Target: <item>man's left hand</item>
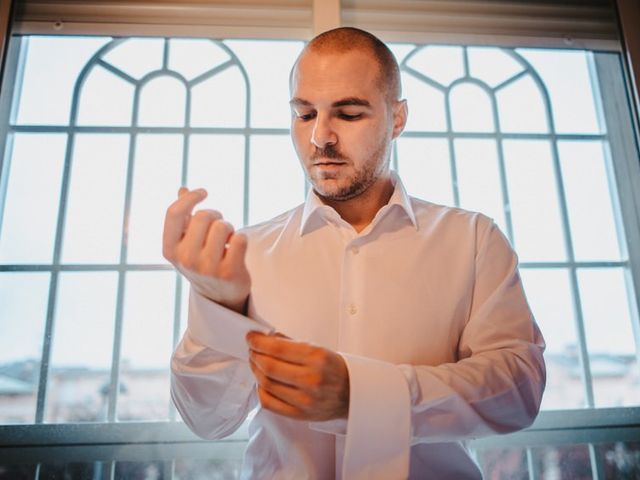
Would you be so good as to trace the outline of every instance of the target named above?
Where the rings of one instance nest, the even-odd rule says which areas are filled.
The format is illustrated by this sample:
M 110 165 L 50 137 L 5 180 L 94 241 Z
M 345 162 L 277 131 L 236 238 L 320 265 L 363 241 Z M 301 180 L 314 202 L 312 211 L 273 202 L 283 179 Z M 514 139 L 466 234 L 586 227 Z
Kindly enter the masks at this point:
M 347 417 L 349 406 L 349 379 L 348 372 L 344 359 L 335 352 L 303 342 L 297 342 L 282 336 L 271 336 L 256 332 L 251 332 L 246 336 L 250 351 L 250 365 L 257 381 L 259 398 L 263 407 L 278 414 L 293 418 L 310 421 L 322 421 Z

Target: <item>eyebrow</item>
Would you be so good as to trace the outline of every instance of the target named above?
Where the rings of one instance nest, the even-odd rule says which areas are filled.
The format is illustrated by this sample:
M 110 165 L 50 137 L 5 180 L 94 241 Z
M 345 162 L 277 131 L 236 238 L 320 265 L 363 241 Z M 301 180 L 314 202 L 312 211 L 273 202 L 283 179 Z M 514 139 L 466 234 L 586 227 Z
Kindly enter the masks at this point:
M 361 106 L 370 108 L 371 106 L 370 102 L 364 99 L 356 97 L 348 97 L 332 103 L 332 108 L 347 106 Z M 297 97 L 293 97 L 289 102 L 291 106 L 314 106 L 311 102 Z

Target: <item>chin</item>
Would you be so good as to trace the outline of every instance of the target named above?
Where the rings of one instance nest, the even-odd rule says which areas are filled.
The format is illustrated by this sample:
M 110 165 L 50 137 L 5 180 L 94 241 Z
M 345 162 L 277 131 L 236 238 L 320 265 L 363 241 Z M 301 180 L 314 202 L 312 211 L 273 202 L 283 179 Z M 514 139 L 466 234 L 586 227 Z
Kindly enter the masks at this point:
M 314 190 L 317 194 L 327 200 L 340 201 L 344 201 L 349 200 L 358 196 L 364 192 L 367 189 L 361 185 L 356 185 L 352 183 L 344 185 L 333 185 L 329 186 L 325 185 L 313 184 Z

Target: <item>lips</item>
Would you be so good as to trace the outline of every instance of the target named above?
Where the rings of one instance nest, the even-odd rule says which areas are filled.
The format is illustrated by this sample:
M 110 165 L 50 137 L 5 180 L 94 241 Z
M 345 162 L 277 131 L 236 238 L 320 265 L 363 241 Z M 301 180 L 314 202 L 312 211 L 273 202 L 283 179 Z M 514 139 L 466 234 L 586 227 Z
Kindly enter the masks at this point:
M 316 166 L 333 166 L 344 165 L 347 163 L 345 162 L 335 162 L 331 161 L 333 162 L 314 162 L 313 165 Z

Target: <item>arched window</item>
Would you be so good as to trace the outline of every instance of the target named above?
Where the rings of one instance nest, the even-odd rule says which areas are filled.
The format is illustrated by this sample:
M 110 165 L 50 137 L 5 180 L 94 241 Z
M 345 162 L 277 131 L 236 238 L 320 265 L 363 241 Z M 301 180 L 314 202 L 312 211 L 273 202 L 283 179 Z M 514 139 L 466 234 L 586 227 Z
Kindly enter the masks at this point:
M 20 47 L 13 66 L 15 93 L 10 101 L 3 97 L 5 155 L 0 180 L 0 371 L 0 423 L 55 423 L 75 444 L 138 444 L 161 455 L 152 458 L 168 478 L 195 467 L 186 458 L 225 457 L 234 469 L 246 432 L 223 444 L 198 443 L 177 422 L 151 423 L 178 419 L 169 402 L 168 357 L 185 326 L 187 286 L 160 255 L 160 232 L 164 213 L 180 184 L 209 189 L 203 207 L 218 209 L 237 227 L 265 220 L 303 201 L 306 186 L 289 138 L 288 73 L 303 41 L 141 37 L 26 36 L 15 41 Z M 527 296 L 547 341 L 548 384 L 541 414 L 533 430 L 473 443 L 487 476 L 509 462 L 535 479 L 578 452 L 600 473 L 611 454 L 630 455 L 630 440 L 638 414 L 637 310 L 640 257 L 633 247 L 640 239 L 636 206 L 637 159 L 618 54 L 595 51 L 391 43 L 400 64 L 410 113 L 406 130 L 393 147 L 393 163 L 411 194 L 429 201 L 480 211 L 494 218 L 517 251 Z M 60 446 L 58 431 L 35 424 L 39 436 L 25 437 L 33 462 L 51 462 L 55 452 L 42 457 L 37 445 Z M 112 450 L 105 463 L 87 467 L 108 475 L 126 470 L 125 454 Z M 558 435 L 580 445 L 562 448 Z M 101 429 L 76 423 L 102 421 Z M 137 428 L 146 431 L 150 439 L 138 440 Z

